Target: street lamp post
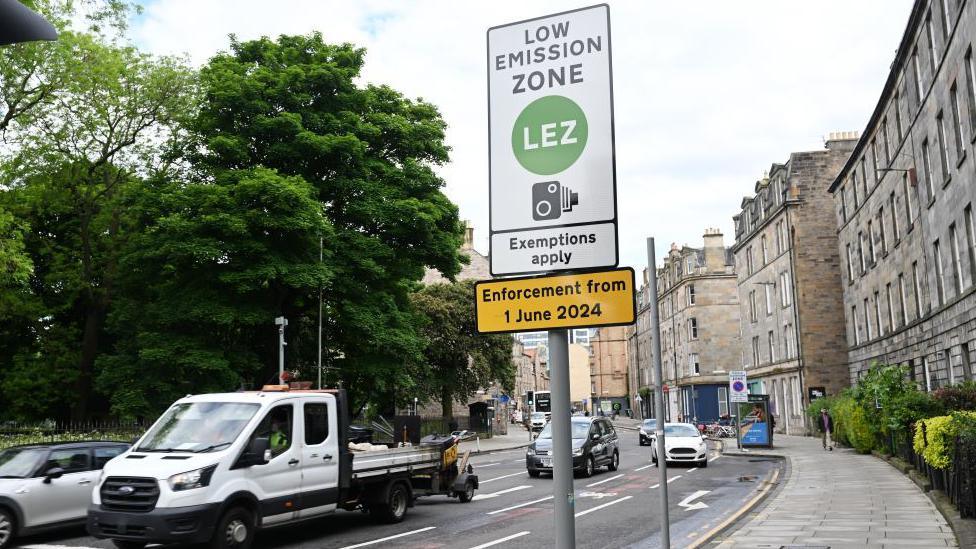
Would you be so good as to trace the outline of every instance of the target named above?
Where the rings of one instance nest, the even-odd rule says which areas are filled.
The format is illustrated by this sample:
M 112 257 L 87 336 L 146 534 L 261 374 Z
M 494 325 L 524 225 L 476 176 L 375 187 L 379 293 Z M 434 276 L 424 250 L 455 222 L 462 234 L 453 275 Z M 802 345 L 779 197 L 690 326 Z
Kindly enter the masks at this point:
M 279 384 L 285 384 L 284 375 L 284 351 L 286 343 L 285 340 L 285 328 L 288 324 L 287 319 L 283 316 L 275 317 L 275 323 L 278 327 L 279 339 Z

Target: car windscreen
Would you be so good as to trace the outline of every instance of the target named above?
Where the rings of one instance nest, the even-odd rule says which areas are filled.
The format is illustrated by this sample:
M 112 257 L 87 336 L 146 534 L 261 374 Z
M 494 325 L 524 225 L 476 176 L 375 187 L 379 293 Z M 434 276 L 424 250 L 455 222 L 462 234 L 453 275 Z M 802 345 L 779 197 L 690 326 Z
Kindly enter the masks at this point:
M 665 425 L 665 436 L 667 437 L 671 436 L 676 437 L 699 437 L 700 435 L 699 431 L 693 427 L 686 425 Z
M 544 419 L 546 416 L 546 414 L 542 412 L 533 412 L 531 416 L 531 419 Z
M 163 452 L 181 451 L 186 452 L 200 452 L 223 449 L 231 445 L 261 406 L 257 404 L 225 402 L 197 402 L 178 404 L 170 408 L 144 437 L 136 451 Z
M 643 421 L 642 428 L 646 430 L 654 429 L 655 428 L 656 420 L 652 419 L 648 419 Z
M 572 439 L 582 439 L 587 437 L 589 432 L 590 426 L 590 422 L 572 422 Z M 539 434 L 538 438 L 543 439 L 552 439 L 552 424 L 548 423 Z
M 40 462 L 47 453 L 47 449 L 37 448 L 12 448 L 0 452 L 0 478 L 27 478 L 37 469 Z

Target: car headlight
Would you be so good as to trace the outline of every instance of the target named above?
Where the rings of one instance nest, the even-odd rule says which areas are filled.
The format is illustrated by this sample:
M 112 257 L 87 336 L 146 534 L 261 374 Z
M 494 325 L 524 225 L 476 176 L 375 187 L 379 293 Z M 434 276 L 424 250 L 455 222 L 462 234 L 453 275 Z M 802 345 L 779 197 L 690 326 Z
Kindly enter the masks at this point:
M 581 456 L 583 453 L 583 447 L 578 447 L 580 448 L 574 448 L 573 451 L 573 455 L 576 456 Z
M 646 438 L 647 434 L 644 429 L 640 429 L 639 431 L 640 435 L 645 436 Z
M 535 452 L 532 448 L 528 448 L 526 452 L 526 456 L 532 456 L 536 453 Z
M 215 470 L 217 466 L 216 464 L 210 466 L 192 471 L 176 474 L 170 477 L 168 481 L 170 488 L 174 491 L 181 491 L 199 488 L 208 486 Z

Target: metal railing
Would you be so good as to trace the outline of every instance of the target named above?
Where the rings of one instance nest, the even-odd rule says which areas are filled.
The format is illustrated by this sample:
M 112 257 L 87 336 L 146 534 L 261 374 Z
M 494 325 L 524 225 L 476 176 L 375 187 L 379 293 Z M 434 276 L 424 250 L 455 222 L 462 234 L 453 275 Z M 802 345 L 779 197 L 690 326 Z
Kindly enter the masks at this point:
M 0 449 L 21 445 L 62 443 L 82 441 L 99 440 L 130 442 L 142 435 L 152 422 L 114 422 L 110 421 L 72 422 L 50 422 L 20 423 L 12 422 L 0 423 Z

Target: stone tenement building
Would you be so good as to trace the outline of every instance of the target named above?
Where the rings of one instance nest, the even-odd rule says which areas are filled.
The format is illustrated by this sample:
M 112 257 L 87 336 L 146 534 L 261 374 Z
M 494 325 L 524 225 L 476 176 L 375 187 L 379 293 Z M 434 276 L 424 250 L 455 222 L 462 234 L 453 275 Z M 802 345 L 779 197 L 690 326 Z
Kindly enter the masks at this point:
M 916 1 L 878 103 L 850 158 L 828 188 L 833 196 L 838 226 L 837 237 L 840 256 L 844 259 L 843 290 L 851 381 L 859 377 L 873 364 L 904 364 L 921 387 L 932 389 L 973 377 L 972 353 L 976 323 L 976 232 L 973 219 L 973 203 L 976 198 L 976 149 L 976 64 L 972 45 L 976 39 L 976 4 L 957 0 Z
M 627 349 L 627 369 L 630 403 L 631 408 L 636 411 L 636 417 L 644 418 L 653 416 L 655 407 L 653 403 L 651 359 L 650 346 L 650 304 L 647 268 L 643 272 L 641 284 L 636 293 L 637 305 L 637 318 L 635 323 L 626 327 Z
M 684 420 L 713 421 L 729 413 L 728 372 L 738 367 L 740 354 L 739 327 L 739 304 L 731 249 L 725 247 L 723 236 L 717 229 L 707 229 L 704 235 L 702 248 L 672 246 L 661 267 L 657 271 L 663 381 L 668 385 L 667 408 L 668 419 L 676 422 L 680 416 Z
M 606 327 L 597 329 L 594 336 L 590 341 L 590 362 L 591 402 L 593 412 L 602 409 L 607 413 L 611 412 L 614 403 L 619 403 L 621 412 L 630 409 L 628 374 L 628 342 L 627 335 L 628 327 L 619 326 L 617 327 Z
M 734 217 L 736 236 L 734 249 L 741 317 L 741 363 L 747 372 L 750 394 L 769 394 L 777 431 L 798 434 L 805 433 L 805 407 L 810 401 L 811 390 L 835 394 L 849 384 L 840 263 L 837 247 L 832 198 L 823 189 L 834 179 L 850 156 L 856 141 L 856 133 L 830 134 L 824 150 L 793 153 L 785 164 L 772 164 L 769 175 L 755 184 L 755 195 L 743 198 L 740 213 Z

